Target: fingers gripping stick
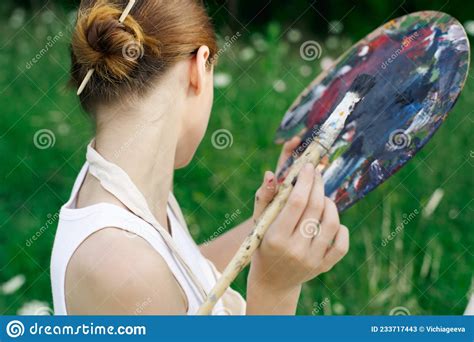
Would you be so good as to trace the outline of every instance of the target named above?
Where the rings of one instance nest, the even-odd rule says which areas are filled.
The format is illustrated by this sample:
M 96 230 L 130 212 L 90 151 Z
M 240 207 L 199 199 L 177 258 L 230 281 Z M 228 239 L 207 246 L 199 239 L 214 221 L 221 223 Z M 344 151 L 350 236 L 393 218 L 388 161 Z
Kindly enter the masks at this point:
M 313 140 L 304 153 L 295 162 L 291 168 L 287 176 L 279 188 L 278 192 L 272 201 L 263 212 L 257 221 L 253 230 L 247 237 L 231 261 L 199 310 L 198 314 L 203 315 L 207 315 L 211 313 L 214 306 L 240 272 L 248 265 L 253 254 L 260 244 L 266 232 L 285 205 L 297 179 L 297 177 L 304 165 L 310 163 L 316 167 L 337 138 L 344 126 L 346 119 L 353 111 L 355 107 L 375 84 L 374 78 L 370 75 L 362 74 L 355 79 L 351 87 L 342 100 L 329 117 L 321 128 L 321 133 Z

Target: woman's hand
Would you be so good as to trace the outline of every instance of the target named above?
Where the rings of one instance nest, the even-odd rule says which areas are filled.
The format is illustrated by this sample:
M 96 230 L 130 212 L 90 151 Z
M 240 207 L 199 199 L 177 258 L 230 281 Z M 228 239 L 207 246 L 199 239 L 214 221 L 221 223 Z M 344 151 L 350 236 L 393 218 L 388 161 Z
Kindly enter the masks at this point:
M 349 249 L 349 230 L 340 224 L 338 212 L 335 203 L 324 196 L 324 187 L 321 174 L 309 163 L 302 170 L 285 206 L 268 230 L 260 246 L 255 253 L 252 260 L 248 282 L 248 314 L 294 314 L 302 283 L 310 280 L 322 273 L 328 271 L 338 262 L 342 259 Z M 277 182 L 273 173 L 267 172 L 263 183 L 256 195 L 254 215 L 254 220 L 258 218 L 268 204 L 273 198 L 277 189 Z
M 299 146 L 301 142 L 301 138 L 297 136 L 295 136 L 284 144 L 279 158 L 277 164 L 276 172 L 277 174 L 284 164 L 291 156 L 294 152 L 295 149 Z

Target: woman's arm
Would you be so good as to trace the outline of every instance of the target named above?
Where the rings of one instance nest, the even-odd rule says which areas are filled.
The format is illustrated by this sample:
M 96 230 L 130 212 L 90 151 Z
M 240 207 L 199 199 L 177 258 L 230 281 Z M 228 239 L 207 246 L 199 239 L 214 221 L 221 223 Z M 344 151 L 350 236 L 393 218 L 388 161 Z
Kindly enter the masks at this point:
M 252 276 L 248 278 L 247 287 L 247 293 L 246 297 L 247 305 L 247 315 L 294 315 L 296 312 L 297 305 L 301 290 L 301 285 L 296 286 L 292 289 L 279 290 L 270 288 L 257 277 Z M 220 272 L 224 270 L 228 263 L 235 254 L 242 243 L 253 227 L 253 219 L 249 219 L 232 229 L 208 244 L 200 246 L 202 254 L 213 262 Z
M 253 219 L 250 218 L 209 243 L 200 245 L 201 253 L 207 258 L 212 261 L 219 271 L 222 272 L 235 254 L 242 243 L 253 228 L 254 224 Z M 277 164 L 277 170 L 281 167 L 286 160 L 290 157 L 296 147 L 300 145 L 301 139 L 298 137 L 294 137 L 284 145 Z M 271 172 L 267 172 L 264 179 L 265 185 L 271 190 L 275 189 L 276 183 L 275 185 L 276 180 Z M 260 194 L 260 196 L 265 196 L 267 192 Z
M 115 228 L 106 228 L 94 234 L 84 241 L 74 254 L 70 261 L 67 269 L 65 290 L 68 314 L 77 315 L 185 315 L 187 311 L 187 300 L 183 291 L 163 258 L 153 248 L 150 244 L 138 236 L 132 237 L 131 233 L 126 234 L 123 230 Z
M 221 273 L 235 254 L 247 235 L 248 235 L 253 227 L 253 223 L 252 219 L 249 219 L 218 237 L 214 240 L 206 244 L 199 245 L 202 254 L 213 263 Z

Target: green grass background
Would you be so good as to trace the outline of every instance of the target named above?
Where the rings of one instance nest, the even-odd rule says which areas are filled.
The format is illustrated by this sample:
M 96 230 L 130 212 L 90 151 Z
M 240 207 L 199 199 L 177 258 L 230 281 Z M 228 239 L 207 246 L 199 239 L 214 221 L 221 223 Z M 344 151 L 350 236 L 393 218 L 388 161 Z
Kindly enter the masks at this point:
M 298 314 L 387 314 L 396 307 L 404 307 L 412 314 L 462 314 L 472 287 L 473 267 L 473 178 L 474 150 L 472 137 L 474 114 L 474 77 L 470 76 L 461 97 L 452 113 L 431 142 L 406 167 L 364 200 L 342 215 L 342 222 L 351 229 L 351 249 L 346 258 L 331 271 L 305 285 L 298 310 Z M 0 314 L 14 314 L 26 301 L 41 300 L 51 303 L 49 261 L 56 225 L 51 226 L 29 247 L 25 242 L 39 230 L 67 199 L 74 180 L 84 161 L 85 146 L 93 135 L 93 125 L 81 111 L 74 94 L 65 88 L 69 66 L 68 47 L 73 15 L 61 10 L 32 13 L 24 12 L 24 26 L 17 29 L 11 15 L 0 24 L 0 266 L 0 284 L 18 274 L 26 275 L 26 283 L 14 294 L 0 296 Z M 191 230 L 197 241 L 203 242 L 218 229 L 233 212 L 240 209 L 239 221 L 245 220 L 251 213 L 254 193 L 265 170 L 274 168 L 280 147 L 273 144 L 274 133 L 284 113 L 295 98 L 320 71 L 319 62 L 306 62 L 299 57 L 299 44 L 288 42 L 285 27 L 272 22 L 256 31 L 243 32 L 243 37 L 224 54 L 216 71 L 230 75 L 233 79 L 228 87 L 216 90 L 214 108 L 208 133 L 190 166 L 176 173 L 175 192 L 185 213 Z M 407 215 L 416 209 L 420 212 L 436 188 L 444 189 L 445 195 L 432 216 L 428 218 L 419 215 L 384 248 L 381 242 Z M 330 50 L 325 44 L 326 38 L 305 33 L 303 39 L 317 39 L 324 47 L 323 57 L 336 57 L 352 42 L 344 35 L 340 36 L 338 46 Z M 233 146 L 223 150 L 214 149 L 211 142 L 212 133 L 219 129 L 228 129 L 233 135 Z M 45 128 L 54 132 L 56 139 L 54 147 L 44 150 L 37 149 L 33 142 L 34 133 Z M 27 70 L 26 65 L 59 31 L 65 35 L 31 68 Z M 235 288 L 245 294 L 245 273 L 234 284 Z M 274 90 L 274 82 L 282 80 L 287 87 L 282 93 Z M 249 60 L 242 60 L 242 52 L 252 48 L 256 54 Z M 304 64 L 311 69 L 310 76 L 301 76 L 300 69 Z M 266 48 L 258 52 L 254 45 L 261 46 L 263 41 Z

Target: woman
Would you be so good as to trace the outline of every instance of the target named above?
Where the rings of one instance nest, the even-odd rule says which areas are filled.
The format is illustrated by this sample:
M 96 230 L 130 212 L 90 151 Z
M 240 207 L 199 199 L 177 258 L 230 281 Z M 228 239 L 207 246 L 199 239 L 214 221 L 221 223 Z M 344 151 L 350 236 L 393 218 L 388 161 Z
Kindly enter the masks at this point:
M 258 192 L 253 217 L 205 246 L 199 248 L 191 238 L 172 192 L 173 171 L 189 163 L 206 131 L 213 100 L 213 63 L 216 58 L 217 46 L 212 24 L 201 2 L 197 0 L 180 0 L 170 1 L 148 0 L 138 1 L 127 14 L 127 1 L 99 0 L 82 0 L 72 41 L 72 82 L 79 90 L 82 107 L 96 120 L 96 136 L 87 149 L 87 160 L 76 181 L 69 201 L 62 207 L 51 262 L 53 296 L 56 314 L 98 315 L 105 314 L 195 314 L 200 304 L 223 270 L 264 208 L 273 199 L 277 186 L 274 174 L 268 171 Z M 236 291 L 229 289 L 215 307 L 213 314 L 295 314 L 302 284 L 333 267 L 347 252 L 349 245 L 348 229 L 340 224 L 335 204 L 325 197 L 321 175 L 309 164 L 301 172 L 286 206 L 269 229 L 251 263 L 245 302 Z M 314 237 L 301 234 L 304 225 L 316 221 L 320 224 L 320 233 Z M 300 141 L 294 139 L 285 146 L 281 161 L 285 160 Z

